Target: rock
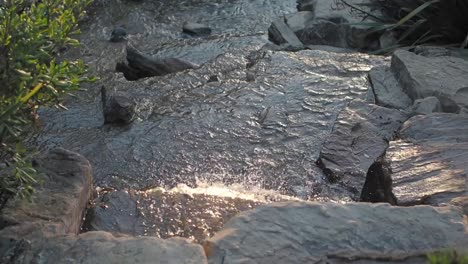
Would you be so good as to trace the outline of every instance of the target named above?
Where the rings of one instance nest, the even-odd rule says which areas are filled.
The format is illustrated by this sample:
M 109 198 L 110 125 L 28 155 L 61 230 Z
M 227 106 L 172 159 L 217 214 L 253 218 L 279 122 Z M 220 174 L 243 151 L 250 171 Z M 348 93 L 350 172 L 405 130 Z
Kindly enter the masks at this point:
M 437 112 L 442 112 L 442 108 L 440 102 L 437 98 L 438 97 L 431 96 L 423 99 L 419 99 L 414 102 L 411 113 L 413 115 L 426 115 Z
M 101 96 L 102 104 L 104 119 L 104 124 L 121 124 L 125 125 L 129 124 L 135 120 L 136 116 L 136 103 L 130 98 L 121 95 L 115 94 L 108 94 L 108 92 L 103 85 L 101 88 Z
M 429 46 L 417 46 L 414 48 L 414 52 L 415 54 L 427 57 L 434 57 L 451 56 L 451 53 L 449 49 L 443 47 Z
M 297 7 L 298 11 L 314 11 L 314 7 L 316 3 L 314 3 L 318 0 L 297 0 Z
M 262 203 L 258 201 L 204 194 L 186 193 L 181 190 L 177 191 L 169 191 L 159 188 L 143 192 L 131 191 L 116 191 L 105 194 L 100 198 L 96 200 L 94 208 L 89 209 L 83 229 L 87 231 L 100 231 L 117 232 L 123 234 L 137 236 L 153 236 L 163 238 L 178 236 L 186 237 L 197 242 L 202 242 L 220 230 L 225 222 L 241 211 L 249 210 Z M 207 207 L 211 208 L 205 211 Z
M 142 78 L 166 75 L 172 73 L 183 71 L 189 69 L 194 69 L 198 67 L 197 65 L 182 60 L 177 58 L 154 59 L 144 55 L 142 53 L 131 47 L 127 47 L 127 53 L 126 57 L 127 63 L 121 62 L 116 65 L 116 71 L 122 72 L 127 80 L 136 80 Z
M 211 34 L 212 32 L 211 28 L 206 25 L 202 24 L 189 22 L 185 22 L 183 25 L 183 32 L 193 36 L 206 36 Z
M 403 90 L 392 72 L 389 67 L 385 66 L 381 66 L 379 67 L 374 67 L 369 73 L 369 78 L 371 82 L 373 91 L 375 96 L 375 101 L 377 105 L 385 107 L 397 109 L 404 110 L 410 107 L 413 101 L 403 91 Z
M 433 208 L 428 206 L 404 207 L 394 207 L 384 204 L 350 203 L 344 205 L 333 203 L 288 202 L 263 206 L 241 214 L 230 220 L 222 230 L 204 244 L 205 251 L 211 264 L 232 263 L 334 263 L 426 263 L 425 253 L 447 248 L 462 248 L 467 242 L 467 235 L 460 210 L 454 207 Z
M 425 98 L 431 96 L 437 97 L 440 101 L 444 112 L 460 112 L 460 107 L 464 108 L 468 108 L 468 77 L 468 61 L 459 58 L 451 57 L 425 57 L 403 50 L 399 50 L 394 53 L 392 59 L 391 68 L 404 90 L 409 96 L 413 100 Z
M 116 27 L 111 33 L 110 41 L 113 42 L 120 42 L 126 40 L 127 32 L 123 27 Z
M 36 190 L 32 197 L 32 202 L 19 199 L 11 199 L 1 211 L 1 222 L 5 223 L 4 228 L 0 230 L 0 237 L 19 239 L 33 239 L 38 237 L 71 234 L 76 234 L 79 232 L 82 218 L 88 202 L 92 194 L 92 172 L 90 163 L 80 155 L 60 148 L 53 150 L 47 155 L 40 158 L 36 161 L 38 165 L 37 168 L 41 175 L 40 180 L 44 181 L 43 185 L 36 186 Z
M 407 115 L 400 111 L 369 104 L 359 100 L 355 100 L 350 103 L 339 115 L 331 133 L 324 143 L 320 155 L 318 162 L 319 165 L 333 182 L 339 182 L 354 192 L 356 196 L 359 196 L 366 180 L 366 175 L 371 165 L 379 159 L 385 152 L 389 141 L 393 140 L 395 134 L 406 119 Z
M 89 211 L 84 226 L 85 229 L 93 231 L 93 230 L 102 231 L 115 232 L 132 235 L 144 235 L 145 226 L 140 213 L 139 213 L 136 201 L 132 198 L 128 192 L 124 191 L 116 191 L 105 194 L 96 201 L 95 200 L 96 206 Z
M 305 0 L 303 1 L 298 1 L 298 10 L 303 12 L 301 12 L 287 16 L 286 22 L 300 39 L 304 45 L 327 45 L 344 48 L 351 48 L 368 50 L 378 48 L 378 39 L 368 34 L 370 27 L 364 24 L 375 22 L 373 16 L 382 16 L 381 11 L 371 6 L 373 6 L 370 0 L 353 0 L 347 1 L 350 5 L 345 4 L 338 1 L 333 2 L 329 1 Z M 364 17 L 361 13 L 351 8 L 350 4 L 374 15 Z
M 404 124 L 400 133 L 401 140 L 391 142 L 385 158 L 389 161 L 391 165 L 393 184 L 393 191 L 401 205 L 423 204 L 440 205 L 448 203 L 466 207 L 468 198 L 467 190 L 468 164 L 468 117 L 462 115 L 441 113 L 413 117 Z
M 77 237 L 73 236 L 61 237 L 47 240 L 24 253 L 21 260 L 14 263 L 87 263 L 93 264 L 106 263 L 157 263 L 180 264 L 200 264 L 207 263 L 202 247 L 187 240 L 181 238 L 163 239 L 152 237 L 132 237 L 122 236 L 116 237 L 109 233 L 105 232 L 87 232 Z
M 284 44 L 288 44 L 290 46 L 295 48 L 300 49 L 304 46 L 303 45 L 302 43 L 292 30 L 285 24 L 284 19 L 284 18 L 280 18 L 272 22 L 272 24 L 268 30 L 269 39 L 276 44 L 280 45 Z
M 379 38 L 379 45 L 380 49 L 384 50 L 389 51 L 397 47 L 398 47 L 398 40 L 396 32 L 392 31 L 385 31 Z

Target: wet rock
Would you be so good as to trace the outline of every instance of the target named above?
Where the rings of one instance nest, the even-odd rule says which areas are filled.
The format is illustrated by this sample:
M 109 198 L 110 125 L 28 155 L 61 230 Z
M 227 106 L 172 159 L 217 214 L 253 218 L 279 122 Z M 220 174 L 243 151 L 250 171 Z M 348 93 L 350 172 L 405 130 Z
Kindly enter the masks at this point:
M 202 194 L 190 194 L 182 192 L 168 191 L 161 188 L 143 192 L 131 191 L 117 191 L 105 194 L 95 202 L 95 207 L 90 209 L 84 227 L 85 231 L 101 231 L 116 232 L 128 235 L 139 236 L 154 236 L 162 238 L 169 238 L 175 236 L 184 237 L 198 242 L 202 242 L 220 230 L 225 222 L 240 212 L 251 209 L 263 202 L 239 198 Z
M 366 50 L 378 48 L 378 39 L 368 34 L 369 26 L 363 25 L 367 22 L 374 22 L 373 16 L 368 16 L 364 17 L 361 13 L 357 12 L 347 5 L 338 1 L 333 2 L 329 1 L 312 1 L 298 1 L 298 8 L 301 12 L 287 16 L 286 22 L 302 42 L 305 45 L 329 45 L 337 47 L 362 49 Z M 352 0 L 348 2 L 353 6 L 357 6 L 367 12 L 377 16 L 381 15 L 380 10 L 373 8 L 369 0 Z
M 268 30 L 269 39 L 275 43 L 275 44 L 282 45 L 287 44 L 292 47 L 298 49 L 304 48 L 302 43 L 299 39 L 286 23 L 284 22 L 284 18 L 280 18 L 272 22 L 272 24 Z
M 412 107 L 411 112 L 412 115 L 426 115 L 437 112 L 442 112 L 442 108 L 439 99 L 436 98 L 438 97 L 431 96 L 423 99 L 419 99 L 415 101 Z
M 189 22 L 185 22 L 183 25 L 183 32 L 193 36 L 205 36 L 210 35 L 212 31 L 210 27 L 206 25 L 198 23 Z
M 106 231 L 132 235 L 144 235 L 144 223 L 138 210 L 136 201 L 127 191 L 115 191 L 113 192 L 107 193 L 95 201 L 96 205 L 91 209 L 88 212 L 84 226 L 87 231 Z
M 431 96 L 436 96 L 440 101 L 444 112 L 459 112 L 461 107 L 468 108 L 468 77 L 468 61 L 459 58 L 443 56 L 444 57 L 426 57 L 402 50 L 398 50 L 393 54 L 391 67 L 404 90 L 413 100 L 425 98 Z
M 120 42 L 126 40 L 127 32 L 123 27 L 116 27 L 111 33 L 110 41 L 113 42 Z
M 127 53 L 126 58 L 127 62 L 121 62 L 116 65 L 116 71 L 122 72 L 127 80 L 137 80 L 137 79 L 155 76 L 160 76 L 182 71 L 189 69 L 194 69 L 198 67 L 198 66 L 189 62 L 176 58 L 153 59 L 141 53 L 135 49 L 131 47 L 127 47 Z
M 394 207 L 384 204 L 351 203 L 344 205 L 328 203 L 289 202 L 263 206 L 241 214 L 230 220 L 222 230 L 204 244 L 209 263 L 215 264 L 228 263 L 352 263 L 415 263 L 425 263 L 425 253 L 447 248 L 461 248 L 468 243 L 462 214 L 458 208 L 451 207 L 437 208 L 426 206 L 408 207 Z
M 35 246 L 32 250 L 26 252 L 21 261 L 14 262 L 17 263 L 89 263 L 93 264 L 102 263 L 152 263 L 187 264 L 202 264 L 207 263 L 202 247 L 187 240 L 180 238 L 174 238 L 165 240 L 153 237 L 139 237 L 115 236 L 106 232 L 88 232 L 76 237 L 74 236 L 62 237 L 47 240 L 40 244 Z
M 401 140 L 391 142 L 385 158 L 391 163 L 393 186 L 393 191 L 400 204 L 407 205 L 420 204 L 441 205 L 446 203 L 459 205 L 467 203 L 468 152 L 468 117 L 462 115 L 442 113 L 416 116 L 408 120 L 403 126 L 400 133 Z
M 106 124 L 121 124 L 125 125 L 129 124 L 135 120 L 136 116 L 136 103 L 132 99 L 125 96 L 114 93 L 110 94 L 103 85 L 101 89 L 102 110 L 103 108 L 104 122 Z
M 37 168 L 41 175 L 40 180 L 44 181 L 43 185 L 36 186 L 36 191 L 32 197 L 32 202 L 19 199 L 11 199 L 1 211 L 1 222 L 10 223 L 0 230 L 0 237 L 20 239 L 34 239 L 44 236 L 52 236 L 70 234 L 77 234 L 80 229 L 82 217 L 88 202 L 92 194 L 92 177 L 91 166 L 85 158 L 78 154 L 62 149 L 54 149 L 48 154 L 42 157 L 37 160 Z
M 374 67 L 369 73 L 369 78 L 371 82 L 373 91 L 375 96 L 375 103 L 380 106 L 397 109 L 404 110 L 410 107 L 412 103 L 412 101 L 405 92 L 404 92 L 395 76 L 389 67 L 385 66 L 381 66 L 379 67 Z
M 355 100 L 350 103 L 339 115 L 331 133 L 323 144 L 318 164 L 324 171 L 332 182 L 338 182 L 342 184 L 353 191 L 356 195 L 360 195 L 366 179 L 366 175 L 371 165 L 375 162 L 384 154 L 389 142 L 393 139 L 396 133 L 400 127 L 407 118 L 406 114 L 400 111 L 386 108 L 367 103 L 360 100 Z

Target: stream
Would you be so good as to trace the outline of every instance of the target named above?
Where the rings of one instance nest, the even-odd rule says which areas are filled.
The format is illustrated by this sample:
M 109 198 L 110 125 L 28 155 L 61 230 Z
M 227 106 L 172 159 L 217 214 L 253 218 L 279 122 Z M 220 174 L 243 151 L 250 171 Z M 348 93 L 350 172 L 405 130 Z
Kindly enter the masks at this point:
M 91 74 L 101 78 L 98 82 L 84 86 L 87 90 L 65 100 L 67 110 L 53 108 L 40 110 L 41 130 L 35 141 L 40 150 L 62 147 L 80 153 L 92 163 L 97 196 L 89 212 L 82 230 L 104 230 L 136 235 L 149 235 L 163 237 L 181 236 L 200 241 L 211 236 L 228 220 L 237 213 L 265 203 L 286 200 L 307 200 L 345 202 L 351 201 L 351 191 L 340 185 L 330 183 L 315 164 L 325 139 L 333 127 L 338 113 L 350 101 L 357 98 L 365 99 L 369 85 L 367 74 L 371 67 L 388 64 L 388 58 L 359 53 L 337 53 L 319 49 L 294 52 L 273 51 L 263 47 L 268 43 L 268 27 L 276 17 L 297 11 L 295 0 L 148 0 L 144 1 L 102 0 L 94 3 L 82 27 L 81 48 L 69 51 L 66 56 L 82 58 L 89 66 Z M 156 58 L 176 57 L 197 64 L 199 68 L 162 76 L 129 81 L 115 71 L 116 64 L 124 60 L 126 45 L 131 45 L 146 55 Z M 138 119 L 126 126 L 104 124 L 100 91 L 101 85 L 137 103 Z M 203 23 L 211 27 L 212 34 L 205 37 L 191 37 L 181 32 L 184 21 Z M 115 43 L 109 42 L 111 31 L 120 25 L 128 31 L 127 41 Z

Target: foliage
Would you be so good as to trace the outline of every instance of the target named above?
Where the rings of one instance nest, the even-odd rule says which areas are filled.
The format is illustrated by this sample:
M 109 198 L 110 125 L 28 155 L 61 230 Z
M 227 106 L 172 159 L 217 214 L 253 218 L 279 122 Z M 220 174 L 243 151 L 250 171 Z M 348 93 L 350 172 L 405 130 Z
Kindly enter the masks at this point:
M 442 252 L 435 252 L 427 255 L 428 263 L 433 264 L 468 264 L 468 256 L 459 256 L 456 252 L 450 251 L 446 251 Z
M 32 184 L 36 182 L 35 173 L 28 150 L 24 148 L 25 135 L 37 117 L 35 112 L 39 106 L 44 105 L 57 104 L 63 95 L 78 88 L 81 82 L 92 81 L 90 77 L 85 77 L 86 69 L 82 61 L 74 60 L 57 59 L 68 47 L 77 46 L 79 42 L 72 37 L 79 33 L 78 26 L 78 21 L 85 13 L 85 8 L 92 0 L 5 0 L 0 2 L 0 82 L 2 86 L 0 92 L 0 196 L 4 197 L 7 194 L 17 194 L 23 196 L 29 196 L 33 190 Z
M 468 47 L 468 15 L 468 0 L 414 0 L 410 1 L 406 0 L 373 0 L 372 6 L 380 8 L 383 12 L 383 16 L 377 17 L 373 14 L 364 14 L 375 18 L 375 22 L 367 23 L 371 28 L 368 34 L 380 34 L 391 31 L 396 33 L 397 37 L 397 42 L 394 48 L 402 46 L 412 46 L 425 44 L 454 45 L 463 48 Z M 359 6 L 354 6 L 345 0 L 340 0 L 355 9 L 360 10 Z

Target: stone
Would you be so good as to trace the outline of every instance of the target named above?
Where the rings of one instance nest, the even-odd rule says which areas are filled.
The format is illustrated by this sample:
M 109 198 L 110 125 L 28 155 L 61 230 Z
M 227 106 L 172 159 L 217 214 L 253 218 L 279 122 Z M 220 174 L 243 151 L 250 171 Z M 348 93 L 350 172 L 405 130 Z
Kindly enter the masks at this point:
M 113 42 L 120 42 L 126 40 L 127 32 L 123 27 L 116 27 L 111 33 L 110 41 Z
M 355 193 L 357 199 L 361 192 L 366 180 L 367 173 L 372 164 L 378 160 L 384 153 L 388 146 L 388 142 L 394 139 L 396 133 L 403 123 L 407 119 L 407 115 L 400 111 L 386 108 L 364 102 L 360 100 L 354 100 L 344 110 L 339 113 L 337 120 L 330 134 L 324 143 L 317 163 L 324 171 L 332 182 L 338 182 L 350 189 Z
M 437 97 L 441 103 L 444 112 L 460 112 L 460 108 L 468 108 L 468 77 L 468 61 L 459 58 L 443 56 L 441 57 L 426 57 L 402 50 L 397 50 L 392 57 L 391 68 L 406 93 L 412 100 L 422 99 L 431 96 Z
M 40 180 L 43 181 L 43 185 L 36 186 L 36 190 L 32 197 L 32 202 L 18 198 L 9 200 L 4 209 L 2 209 L 0 217 L 4 224 L 4 228 L 0 230 L 0 237 L 19 239 L 33 239 L 38 237 L 71 234 L 77 234 L 80 230 L 81 223 L 85 209 L 92 195 L 92 171 L 90 163 L 82 156 L 73 152 L 58 148 L 52 150 L 46 155 L 42 156 L 36 160 L 37 165 L 37 169 L 40 173 Z
M 314 7 L 316 4 L 315 2 L 318 0 L 298 0 L 297 3 L 297 7 L 298 11 L 314 11 Z
M 287 16 L 286 22 L 300 39 L 304 45 L 327 45 L 344 48 L 353 48 L 361 50 L 372 50 L 379 47 L 379 39 L 369 35 L 368 32 L 370 28 L 366 23 L 376 22 L 374 17 L 382 17 L 382 12 L 373 6 L 370 0 L 353 0 L 347 1 L 349 5 L 339 1 L 328 1 L 304 0 L 298 2 L 298 13 Z M 358 7 L 362 10 L 373 15 L 364 17 L 361 12 L 354 10 L 351 6 Z
M 432 96 L 421 99 L 415 100 L 415 101 L 412 107 L 411 115 L 426 115 L 437 112 L 442 112 L 442 107 L 440 102 L 438 98 L 433 96 Z
M 126 62 L 121 62 L 117 63 L 116 68 L 116 72 L 122 72 L 127 80 L 131 80 L 133 81 L 142 78 L 157 76 L 161 76 L 182 71 L 189 69 L 194 69 L 199 66 L 181 59 L 169 57 L 168 58 L 156 59 L 150 57 L 143 54 L 139 51 L 132 47 L 127 47 Z
M 101 96 L 104 119 L 104 124 L 120 124 L 127 125 L 133 122 L 136 117 L 136 109 L 137 105 L 132 99 L 122 95 L 116 94 L 107 94 L 109 93 L 103 85 L 101 88 Z
M 126 191 L 114 191 L 105 194 L 94 202 L 97 204 L 93 208 L 89 209 L 84 225 L 84 229 L 91 231 L 95 230 L 98 231 L 103 231 L 114 232 L 131 235 L 144 235 L 145 225 L 144 227 L 144 222 L 138 209 L 135 199 Z
M 268 30 L 269 39 L 276 44 L 280 45 L 284 44 L 288 44 L 289 46 L 294 47 L 300 50 L 303 46 L 302 42 L 299 39 L 296 35 L 284 21 L 284 18 L 280 18 L 272 22 L 272 24 Z
M 221 229 L 223 224 L 239 212 L 251 209 L 263 203 L 259 201 L 197 193 L 189 193 L 194 190 L 187 187 L 179 186 L 173 190 L 166 190 L 158 188 L 143 192 L 131 191 L 114 191 L 103 195 L 95 201 L 95 206 L 89 209 L 83 228 L 86 231 L 99 231 L 116 232 L 122 234 L 136 236 L 153 236 L 163 238 L 168 238 L 176 236 L 182 236 L 199 243 L 212 236 Z M 211 208 L 209 210 L 203 209 L 207 207 Z
M 211 34 L 212 32 L 211 28 L 208 26 L 203 24 L 190 22 L 185 22 L 183 25 L 183 32 L 193 36 L 206 36 Z
M 468 116 L 444 113 L 433 113 L 435 114 L 414 116 L 405 123 L 400 132 L 400 140 L 391 142 L 385 158 L 391 165 L 393 185 L 393 192 L 397 198 L 400 205 L 428 204 L 438 206 L 445 204 L 452 204 L 464 207 L 468 205 L 467 181 L 468 175 Z
M 380 106 L 402 110 L 406 110 L 408 108 L 412 105 L 412 100 L 408 96 L 403 90 L 389 67 L 385 66 L 381 66 L 375 67 L 369 72 L 369 77 L 375 97 L 375 103 Z
M 35 263 L 88 263 L 92 264 L 107 263 L 157 263 L 180 264 L 201 264 L 208 263 L 202 247 L 187 240 L 182 238 L 162 239 L 154 237 L 138 237 L 114 236 L 110 233 L 104 232 L 88 232 L 77 236 L 68 236 L 51 239 L 44 241 L 40 244 L 36 244 L 32 249 L 25 252 L 19 261 L 13 262 L 18 264 Z
M 431 46 L 417 46 L 414 48 L 414 52 L 415 54 L 427 57 L 434 57 L 451 56 L 451 53 L 449 49 L 443 47 Z
M 258 207 L 253 210 L 242 213 L 227 222 L 222 230 L 205 242 L 204 247 L 210 264 L 233 263 L 334 263 L 426 263 L 425 253 L 448 248 L 462 248 L 467 245 L 467 235 L 461 211 L 455 207 L 434 208 L 429 206 L 403 207 L 396 207 L 385 204 L 353 203 L 346 204 L 306 202 L 285 202 Z

